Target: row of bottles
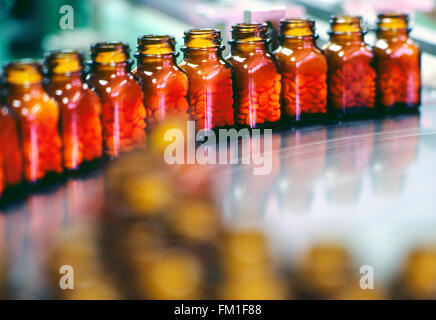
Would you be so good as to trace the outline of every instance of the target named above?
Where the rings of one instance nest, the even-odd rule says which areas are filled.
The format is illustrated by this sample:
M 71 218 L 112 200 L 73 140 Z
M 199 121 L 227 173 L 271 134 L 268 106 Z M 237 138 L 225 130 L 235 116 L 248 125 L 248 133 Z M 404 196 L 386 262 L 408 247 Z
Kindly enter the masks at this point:
M 306 19 L 288 19 L 281 22 L 280 47 L 273 53 L 269 52 L 266 24 L 237 24 L 232 27 L 231 53 L 227 60 L 223 58 L 220 32 L 213 29 L 193 29 L 185 32 L 184 60 L 178 65 L 176 61 L 175 41 L 172 36 L 139 36 L 136 57 L 139 66 L 131 72 L 132 62 L 128 45 L 122 42 L 102 42 L 91 45 L 90 71 L 85 75 L 82 55 L 75 51 L 57 51 L 46 54 L 43 66 L 33 61 L 12 62 L 4 66 L 0 120 L 0 139 L 5 151 L 0 154 L 0 192 L 7 186 L 19 185 L 24 181 L 32 184 L 64 171 L 76 171 L 96 164 L 104 157 L 113 158 L 122 153 L 145 146 L 146 132 L 156 124 L 170 117 L 195 120 L 197 130 L 237 126 L 257 127 L 283 123 L 320 120 L 333 113 L 342 118 L 366 116 L 374 114 L 377 102 L 383 112 L 417 110 L 420 103 L 420 53 L 418 47 L 410 40 L 407 15 L 385 15 L 378 18 L 378 39 L 372 50 L 364 41 L 360 17 L 338 16 L 331 20 L 331 39 L 324 52 L 317 48 L 313 21 Z

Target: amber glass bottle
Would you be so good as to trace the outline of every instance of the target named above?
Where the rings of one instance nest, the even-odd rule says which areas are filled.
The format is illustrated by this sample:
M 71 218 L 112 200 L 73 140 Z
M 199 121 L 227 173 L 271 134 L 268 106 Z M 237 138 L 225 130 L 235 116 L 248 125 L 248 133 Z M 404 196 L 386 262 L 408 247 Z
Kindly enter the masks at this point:
M 15 112 L 9 108 L 0 104 L 0 185 L 0 200 L 4 194 L 4 199 L 14 197 L 19 190 L 17 189 L 23 181 L 23 156 L 21 150 L 21 146 L 18 128 L 18 117 Z
M 282 85 L 283 119 L 291 120 L 294 122 L 301 122 L 319 120 L 326 118 L 327 110 L 327 62 L 325 57 L 321 51 L 316 45 L 315 41 L 316 37 L 314 33 L 314 21 L 307 19 L 287 19 L 281 21 L 280 47 L 274 52 L 280 65 L 280 69 L 282 74 Z
M 421 89 L 420 70 L 420 50 L 416 44 L 409 38 L 408 15 L 404 14 L 380 14 L 378 17 L 377 40 L 374 46 L 377 76 L 377 97 L 379 110 L 387 113 L 406 112 L 408 111 L 417 112 L 420 105 L 420 93 Z
M 111 158 L 117 157 L 121 153 L 130 151 L 136 148 L 145 146 L 145 125 L 146 111 L 143 102 L 143 93 L 141 87 L 134 79 L 130 73 L 130 69 L 132 62 L 129 58 L 129 48 L 127 44 L 120 42 L 100 42 L 94 43 L 91 47 L 91 73 L 87 76 L 87 81 L 91 88 L 96 91 L 102 104 L 103 147 L 106 155 Z
M 327 45 L 325 52 L 328 63 L 328 80 L 329 90 L 328 95 L 329 105 L 332 112 L 341 118 L 352 118 L 369 116 L 374 113 L 375 99 L 375 72 L 373 66 L 373 54 L 371 49 L 363 40 L 364 33 L 361 26 L 361 18 L 350 16 L 336 16 L 331 19 L 330 41 Z
M 265 24 L 237 24 L 232 26 L 231 54 L 227 59 L 233 67 L 235 76 L 234 86 L 235 96 L 235 109 L 236 123 L 240 125 L 248 126 L 252 128 L 276 123 L 280 120 L 281 112 L 280 108 L 281 78 L 275 59 L 269 52 L 267 48 L 267 28 Z
M 189 106 L 187 98 L 189 84 L 187 75 L 178 67 L 176 61 L 175 42 L 174 37 L 168 36 L 150 35 L 146 35 L 138 38 L 137 52 L 134 56 L 137 58 L 138 66 L 135 71 L 135 77 L 139 79 L 143 87 L 145 106 L 147 110 L 147 124 L 152 125 L 157 122 L 163 121 L 169 117 L 175 117 L 188 120 L 188 112 Z
M 102 157 L 102 131 L 100 118 L 101 112 L 101 105 L 98 97 L 83 81 L 83 56 L 79 53 L 75 51 L 55 51 L 46 54 L 45 61 L 45 69 L 48 77 L 47 90 L 50 95 L 56 99 L 60 107 L 61 115 L 60 127 L 63 144 L 63 164 L 65 169 L 69 171 L 76 171 L 90 168 L 92 164 L 96 164 L 98 159 Z
M 196 123 L 196 129 L 210 129 L 234 125 L 232 74 L 231 66 L 222 58 L 222 51 L 225 47 L 221 45 L 221 35 L 220 31 L 212 29 L 193 29 L 186 32 L 184 38 L 185 45 L 182 49 L 184 53 L 184 60 L 180 63 L 180 67 L 185 70 L 188 75 L 190 83 L 189 97 L 191 105 L 190 114 Z
M 26 181 L 32 184 L 36 182 L 40 182 L 44 178 L 54 177 L 62 171 L 61 138 L 58 130 L 59 112 L 59 108 L 57 102 L 47 94 L 43 87 L 43 79 L 39 63 L 31 61 L 21 61 L 7 64 L 4 69 L 6 88 L 5 104 L 18 115 L 19 121 L 19 129 L 22 141 L 22 149 L 24 160 L 24 169 Z

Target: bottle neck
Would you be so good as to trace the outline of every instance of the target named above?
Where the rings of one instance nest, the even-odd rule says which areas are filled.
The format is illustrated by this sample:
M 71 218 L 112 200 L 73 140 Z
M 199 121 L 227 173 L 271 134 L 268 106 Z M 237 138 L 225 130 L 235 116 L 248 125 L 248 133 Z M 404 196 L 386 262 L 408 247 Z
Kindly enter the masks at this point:
M 222 51 L 219 47 L 209 48 L 204 48 L 200 49 L 196 48 L 192 48 L 186 47 L 188 48 L 184 48 L 184 59 L 187 60 L 199 60 L 216 61 L 222 58 Z
M 126 61 L 122 61 L 124 62 L 115 62 L 107 64 L 106 63 L 100 64 L 102 63 L 93 62 L 92 67 L 92 68 L 95 72 L 111 74 L 116 74 L 117 76 L 121 76 L 126 75 L 129 73 L 130 69 L 130 65 L 131 64 Z
M 268 53 L 268 50 L 266 45 L 266 41 L 247 42 L 243 42 L 233 41 L 231 44 L 231 53 L 234 54 L 239 54 L 237 53 L 244 54 L 250 53 L 263 54 Z
M 306 36 L 302 37 L 292 37 L 294 38 L 289 37 L 285 38 L 286 37 L 282 37 L 280 43 L 282 47 L 295 48 L 311 48 L 315 47 L 315 37 L 313 36 Z
M 174 54 L 170 53 L 171 54 L 155 55 L 141 55 L 137 57 L 138 63 L 138 67 L 145 67 L 154 68 L 152 69 L 159 67 L 166 68 L 170 68 L 176 65 L 176 57 Z
M 44 88 L 42 82 L 37 82 L 39 83 L 28 83 L 24 84 L 8 83 L 6 85 L 6 89 L 7 95 L 13 95 L 26 93 L 37 92 L 44 92 Z
M 82 77 L 83 75 L 81 71 L 76 72 L 64 74 L 52 74 L 49 78 L 50 83 L 57 84 L 70 84 L 73 86 L 80 86 L 84 83 Z
M 385 30 L 377 30 L 377 39 L 385 39 L 389 40 L 394 39 L 402 41 L 407 41 L 409 38 L 409 30 L 407 29 L 395 29 L 391 30 L 387 29 Z
M 330 40 L 331 42 L 342 43 L 362 43 L 363 41 L 363 32 L 344 33 L 340 33 L 332 32 L 330 35 Z

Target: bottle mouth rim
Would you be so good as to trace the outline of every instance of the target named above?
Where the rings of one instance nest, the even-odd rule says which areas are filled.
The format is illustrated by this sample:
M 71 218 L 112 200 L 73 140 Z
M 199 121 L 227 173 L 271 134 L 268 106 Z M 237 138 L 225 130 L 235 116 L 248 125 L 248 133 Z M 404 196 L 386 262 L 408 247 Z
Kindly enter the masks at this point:
M 239 30 L 243 29 L 247 29 L 247 31 L 254 30 L 260 30 L 258 29 L 265 30 L 266 32 L 268 25 L 265 23 L 246 23 L 242 22 L 244 23 L 237 23 L 232 25 L 231 30 L 232 32 L 234 28 L 235 29 Z
M 141 45 L 141 42 L 147 42 L 143 44 L 158 44 L 163 42 L 166 43 L 175 43 L 175 39 L 173 36 L 167 35 L 160 35 L 152 34 L 148 34 L 146 35 L 138 36 L 137 39 L 138 45 Z
M 23 58 L 25 59 L 20 59 L 9 62 L 4 63 L 2 68 L 6 71 L 12 68 L 17 68 L 17 69 L 21 68 L 22 69 L 26 67 L 33 67 L 36 69 L 40 69 L 42 66 L 42 61 L 40 60 L 28 58 Z
M 315 20 L 310 18 L 285 18 L 280 20 L 280 24 L 286 24 L 299 23 L 303 24 L 303 23 L 307 24 L 308 23 L 312 26 L 316 25 L 315 24 Z
M 91 44 L 91 51 L 92 53 L 96 53 L 97 49 L 99 51 L 107 52 L 108 51 L 112 51 L 116 49 L 121 49 L 127 52 L 130 48 L 128 43 L 120 41 L 104 41 L 102 42 L 96 42 Z
M 187 30 L 184 32 L 184 36 L 197 35 L 209 35 L 213 34 L 219 36 L 220 38 L 221 34 L 221 30 L 212 28 L 195 28 Z
M 356 22 L 361 23 L 363 18 L 359 15 L 345 15 L 339 14 L 341 15 L 331 15 L 329 21 L 331 23 L 339 23 Z
M 407 22 L 409 19 L 409 14 L 405 13 L 387 12 L 383 13 L 381 13 L 377 14 L 377 19 L 379 20 L 383 18 L 399 18 L 406 19 Z
M 78 59 L 81 63 L 83 63 L 85 55 L 84 51 L 80 50 L 67 49 L 63 50 L 53 50 L 47 51 L 44 55 L 44 64 L 49 63 L 49 60 L 52 59 L 67 57 L 74 57 Z

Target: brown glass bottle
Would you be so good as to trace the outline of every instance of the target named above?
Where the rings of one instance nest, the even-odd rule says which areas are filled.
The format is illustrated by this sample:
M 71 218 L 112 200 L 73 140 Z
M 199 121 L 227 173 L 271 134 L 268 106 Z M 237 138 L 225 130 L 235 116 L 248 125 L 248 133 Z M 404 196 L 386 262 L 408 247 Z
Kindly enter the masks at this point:
M 23 155 L 21 151 L 21 144 L 18 125 L 18 116 L 9 108 L 0 104 L 0 185 L 0 200 L 6 200 L 6 198 L 14 198 L 20 190 L 18 189 L 23 181 Z
M 50 95 L 56 99 L 60 107 L 61 115 L 60 127 L 63 144 L 63 164 L 65 169 L 69 171 L 75 171 L 90 168 L 96 161 L 102 157 L 102 132 L 100 116 L 101 116 L 101 105 L 98 96 L 83 81 L 83 56 L 79 53 L 75 51 L 55 51 L 46 54 L 45 61 L 45 67 L 48 78 L 47 91 Z
M 281 21 L 280 47 L 275 51 L 275 55 L 280 65 L 280 69 L 282 74 L 282 88 L 283 118 L 285 121 L 302 122 L 318 120 L 326 118 L 327 110 L 327 62 L 325 56 L 316 45 L 316 36 L 314 33 L 314 21 L 307 19 L 287 19 Z
M 408 15 L 404 14 L 379 14 L 377 22 L 377 40 L 373 48 L 375 55 L 377 78 L 377 103 L 381 112 L 387 113 L 408 112 L 410 111 L 417 112 L 420 105 L 421 78 L 420 80 L 420 49 L 409 37 L 410 28 L 408 26 Z
M 5 100 L 6 106 L 13 110 L 18 116 L 24 162 L 24 171 L 26 181 L 30 183 L 40 182 L 44 178 L 52 177 L 62 172 L 61 138 L 58 130 L 59 110 L 57 102 L 47 94 L 43 87 L 43 80 L 40 63 L 26 60 L 7 64 L 4 69 L 6 85 L 6 93 Z
M 121 42 L 100 42 L 92 44 L 91 49 L 91 72 L 87 78 L 87 83 L 98 95 L 102 104 L 103 149 L 105 154 L 111 158 L 116 157 L 121 153 L 131 151 L 136 148 L 145 147 L 145 125 L 146 111 L 143 102 L 143 93 L 140 85 L 138 84 L 130 73 L 130 68 L 132 63 L 129 57 L 129 46 Z
M 265 24 L 237 24 L 232 26 L 231 54 L 227 59 L 233 67 L 235 77 L 234 79 L 235 105 L 235 122 L 239 125 L 248 126 L 252 128 L 260 126 L 271 125 L 280 121 L 281 112 L 280 108 L 281 78 L 275 59 L 269 52 L 267 48 L 267 28 Z
M 184 58 L 180 66 L 188 75 L 190 83 L 190 87 L 189 94 L 191 106 L 190 111 L 191 118 L 195 120 L 197 130 L 204 129 L 210 129 L 234 125 L 233 95 L 232 82 L 232 73 L 231 66 L 222 58 L 222 51 L 224 47 L 221 43 L 221 35 L 220 31 L 212 29 L 193 29 L 186 32 L 184 38 L 185 45 L 182 49 L 184 53 Z
M 149 35 L 138 37 L 137 53 L 134 55 L 137 59 L 138 65 L 134 73 L 135 77 L 139 79 L 143 87 L 144 97 L 144 103 L 147 110 L 147 124 L 152 125 L 157 122 L 161 122 L 170 117 L 175 117 L 181 119 L 188 120 L 188 112 L 189 106 L 187 97 L 188 93 L 189 84 L 187 75 L 178 67 L 176 61 L 175 42 L 174 37 L 169 36 Z
M 375 72 L 373 66 L 373 54 L 370 47 L 364 43 L 363 38 L 364 33 L 361 26 L 361 18 L 352 16 L 336 16 L 331 19 L 330 41 L 327 45 L 325 52 L 328 64 L 328 102 L 331 111 L 340 118 L 352 118 L 365 117 L 373 114 L 375 105 Z

